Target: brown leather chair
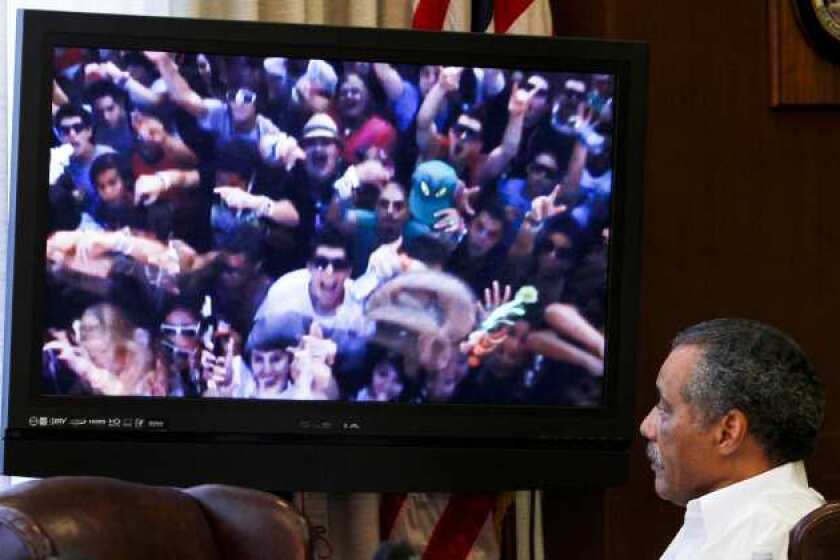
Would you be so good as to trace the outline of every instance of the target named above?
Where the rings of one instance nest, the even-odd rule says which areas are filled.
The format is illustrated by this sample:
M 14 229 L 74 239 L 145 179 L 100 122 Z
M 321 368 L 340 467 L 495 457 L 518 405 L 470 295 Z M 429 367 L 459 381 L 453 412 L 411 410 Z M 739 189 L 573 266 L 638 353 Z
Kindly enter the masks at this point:
M 163 560 L 252 560 L 263 559 L 306 560 L 309 556 L 309 532 L 307 522 L 289 504 L 268 493 L 230 486 L 206 485 L 184 489 L 150 486 L 106 478 L 88 477 L 57 477 L 16 485 L 0 493 L 0 560 L 97 560 L 101 559 L 142 560 L 158 559 Z
M 813 511 L 800 520 L 790 533 L 788 560 L 837 560 L 840 556 L 840 501 L 827 502 L 827 503 Z

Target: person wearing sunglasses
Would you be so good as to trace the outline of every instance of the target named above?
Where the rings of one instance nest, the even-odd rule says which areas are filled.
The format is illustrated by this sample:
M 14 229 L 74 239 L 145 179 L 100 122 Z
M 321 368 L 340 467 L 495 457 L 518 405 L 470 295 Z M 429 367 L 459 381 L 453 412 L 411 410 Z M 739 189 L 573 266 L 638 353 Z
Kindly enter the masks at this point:
M 158 329 L 159 339 L 158 347 L 168 372 L 168 383 L 169 391 L 168 396 L 182 397 L 186 396 L 193 397 L 200 396 L 203 390 L 200 366 L 201 334 L 201 323 L 199 314 L 195 309 L 183 304 L 175 303 L 165 315 Z
M 94 143 L 93 139 L 92 118 L 90 113 L 82 107 L 77 105 L 64 105 L 59 109 L 54 118 L 54 124 L 55 132 L 60 142 L 64 145 L 70 146 L 71 152 L 62 173 L 54 174 L 57 180 L 62 175 L 68 176 L 79 193 L 82 210 L 91 211 L 97 206 L 99 200 L 96 190 L 90 178 L 90 169 L 94 160 L 100 155 L 116 152 L 111 146 Z M 55 156 L 56 152 L 51 152 L 51 158 Z
M 557 156 L 553 151 L 545 150 L 537 153 L 527 165 L 525 177 L 510 176 L 502 181 L 499 186 L 499 197 L 506 210 L 511 223 L 510 231 L 512 235 L 518 231 L 524 217 L 531 208 L 531 203 L 536 197 L 550 194 L 561 178 L 561 172 Z
M 339 342 L 339 351 L 343 349 L 340 341 L 345 333 L 364 333 L 366 329 L 361 303 L 353 297 L 351 274 L 352 262 L 352 240 L 328 226 L 316 238 L 306 267 L 287 273 L 274 282 L 256 314 L 251 336 L 262 337 L 273 331 L 280 319 L 290 313 L 318 323 L 329 337 Z
M 236 138 L 245 139 L 257 147 L 266 164 L 279 167 L 283 166 L 290 167 L 302 156 L 294 138 L 282 131 L 266 116 L 258 112 L 258 105 L 261 101 L 257 92 L 250 87 L 243 85 L 229 89 L 223 100 L 211 97 L 203 98 L 191 88 L 189 84 L 179 71 L 177 66 L 169 53 L 158 51 L 146 51 L 145 56 L 154 63 L 158 70 L 174 103 L 195 117 L 200 127 L 213 133 L 217 143 L 224 143 Z
M 540 292 L 542 304 L 564 300 L 569 288 L 568 284 L 571 276 L 588 248 L 589 243 L 584 231 L 570 214 L 563 213 L 547 221 L 545 229 L 538 238 L 534 250 L 532 263 L 535 268 L 535 285 Z
M 528 107 L 525 113 L 521 141 L 518 152 L 511 162 L 509 175 L 524 178 L 527 174 L 527 167 L 534 159 L 539 152 L 550 151 L 555 153 L 561 168 L 565 168 L 567 161 L 571 158 L 574 139 L 563 136 L 552 125 L 552 110 L 558 97 L 563 98 L 562 93 L 558 94 L 554 85 L 545 74 L 531 74 L 525 78 L 520 87 L 531 95 Z
M 379 191 L 374 211 L 358 208 L 351 208 L 337 196 L 333 200 L 328 217 L 339 230 L 352 237 L 354 247 L 353 274 L 355 278 L 364 272 L 368 266 L 371 254 L 381 245 L 396 242 L 401 236 L 403 242 L 413 239 L 425 232 L 426 228 L 410 219 L 407 191 L 405 186 L 395 181 L 390 181 Z
M 448 67 L 441 70 L 438 81 L 425 97 L 417 114 L 417 145 L 423 159 L 442 159 L 454 166 L 460 178 L 471 186 L 478 185 L 495 179 L 503 173 L 510 162 L 520 150 L 525 116 L 537 90 L 529 90 L 513 85 L 508 102 L 508 121 L 499 144 L 484 154 L 483 143 L 486 116 L 482 107 L 472 107 L 460 114 L 445 136 L 435 132 L 434 120 L 448 95 L 460 88 L 460 78 L 463 68 Z

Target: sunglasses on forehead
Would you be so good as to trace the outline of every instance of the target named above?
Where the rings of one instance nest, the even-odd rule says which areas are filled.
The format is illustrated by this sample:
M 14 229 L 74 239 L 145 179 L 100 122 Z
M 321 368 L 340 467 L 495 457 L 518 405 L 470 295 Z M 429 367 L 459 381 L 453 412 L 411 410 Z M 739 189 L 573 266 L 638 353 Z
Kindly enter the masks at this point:
M 334 270 L 346 270 L 350 268 L 350 264 L 349 260 L 343 257 L 332 259 L 324 256 L 316 255 L 311 259 L 311 263 L 317 270 L 326 270 L 331 265 Z
M 257 94 L 254 92 L 246 88 L 240 88 L 237 90 L 228 92 L 227 97 L 228 102 L 239 104 L 252 104 L 256 102 Z
M 82 122 L 67 125 L 61 125 L 61 124 L 57 127 L 60 134 L 65 135 L 69 135 L 71 131 L 76 133 L 80 133 L 88 127 Z
M 189 324 L 183 325 L 166 323 L 162 323 L 160 327 L 160 333 L 165 336 L 169 337 L 182 336 L 192 338 L 198 337 L 200 330 L 200 323 Z

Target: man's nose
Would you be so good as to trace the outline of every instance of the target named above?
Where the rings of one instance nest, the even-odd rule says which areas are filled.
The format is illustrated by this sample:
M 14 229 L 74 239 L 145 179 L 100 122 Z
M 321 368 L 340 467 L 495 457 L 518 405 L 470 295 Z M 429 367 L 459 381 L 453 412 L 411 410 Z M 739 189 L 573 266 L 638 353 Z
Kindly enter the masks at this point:
M 640 432 L 642 436 L 651 441 L 655 440 L 656 435 L 655 430 L 655 423 L 656 409 L 654 406 L 643 420 L 640 425 Z

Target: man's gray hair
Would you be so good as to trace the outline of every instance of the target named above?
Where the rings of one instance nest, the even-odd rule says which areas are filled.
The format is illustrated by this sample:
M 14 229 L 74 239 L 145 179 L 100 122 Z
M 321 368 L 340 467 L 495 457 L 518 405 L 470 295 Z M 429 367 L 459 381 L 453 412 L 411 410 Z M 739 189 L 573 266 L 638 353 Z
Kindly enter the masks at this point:
M 695 370 L 683 389 L 682 398 L 698 408 L 705 424 L 718 419 L 733 408 L 742 411 L 748 419 L 750 432 L 762 446 L 769 458 L 779 464 L 804 458 L 813 449 L 815 437 L 823 421 L 825 402 L 822 386 L 812 365 L 798 345 L 789 337 L 777 329 L 756 321 L 741 319 L 716 319 L 689 327 L 675 337 L 671 348 L 692 345 L 702 349 Z

